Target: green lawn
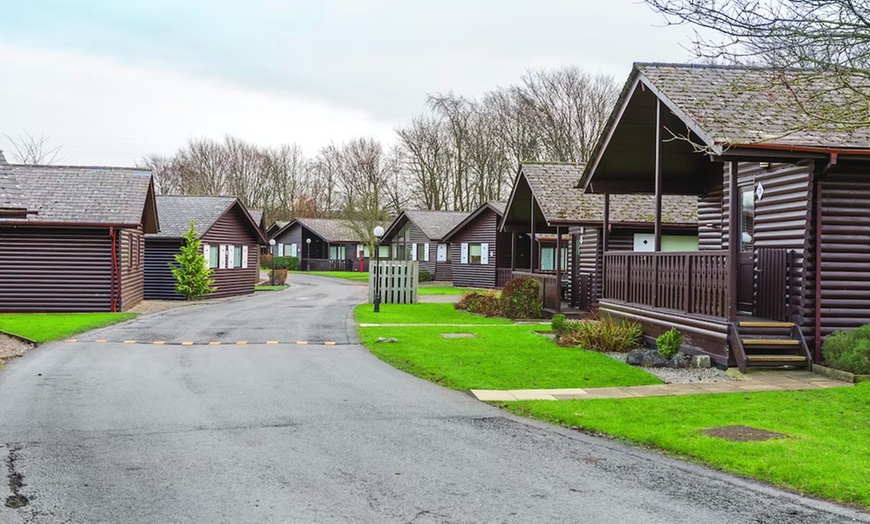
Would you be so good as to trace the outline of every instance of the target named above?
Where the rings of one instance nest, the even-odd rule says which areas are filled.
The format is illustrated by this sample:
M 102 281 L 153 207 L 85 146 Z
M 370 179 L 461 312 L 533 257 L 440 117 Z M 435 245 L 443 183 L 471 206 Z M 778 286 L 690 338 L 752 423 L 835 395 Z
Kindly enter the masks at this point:
M 287 289 L 287 287 L 285 286 L 279 286 L 264 285 L 260 286 L 255 286 L 255 291 L 282 291 Z
M 290 271 L 289 274 L 309 275 L 336 278 L 368 283 L 369 278 L 369 272 L 337 271 Z
M 575 388 L 661 384 L 656 377 L 599 353 L 558 346 L 549 338 L 533 333 L 542 326 L 528 325 L 482 325 L 471 327 L 380 327 L 360 328 L 361 340 L 377 357 L 399 369 L 453 389 L 510 389 Z M 442 333 L 473 333 L 476 338 L 444 339 Z M 395 337 L 398 343 L 375 343 L 377 337 Z
M 489 318 L 462 311 L 457 311 L 452 303 L 423 303 L 419 304 L 380 304 L 380 313 L 373 313 L 373 304 L 366 304 L 355 307 L 355 318 L 358 323 L 405 324 L 512 324 L 510 320 L 499 318 Z
M 463 295 L 472 292 L 482 292 L 487 290 L 472 288 L 461 288 L 446 286 L 430 286 L 420 285 L 418 288 L 418 295 Z
M 562 401 L 525 401 L 500 404 L 514 413 L 568 426 L 576 426 L 658 448 L 705 463 L 716 468 L 755 478 L 804 493 L 844 502 L 870 507 L 870 447 L 870 383 L 862 383 L 855 387 L 805 391 L 727 394 L 606 400 Z M 701 434 L 699 430 L 727 425 L 743 425 L 788 434 L 788 438 L 756 442 L 734 442 Z
M 133 313 L 34 313 L 32 314 L 0 314 L 0 330 L 16 334 L 30 339 L 40 343 L 66 338 L 79 333 L 135 318 L 139 314 Z

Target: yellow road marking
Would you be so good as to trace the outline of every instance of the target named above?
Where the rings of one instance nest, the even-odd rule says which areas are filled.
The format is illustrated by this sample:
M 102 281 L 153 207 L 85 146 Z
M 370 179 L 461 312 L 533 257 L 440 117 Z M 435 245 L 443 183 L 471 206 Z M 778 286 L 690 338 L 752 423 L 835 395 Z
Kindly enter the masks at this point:
M 210 341 L 208 345 L 213 346 L 219 345 L 222 343 L 218 341 L 212 341 L 211 343 Z
M 297 341 L 296 344 L 299 345 L 307 345 L 308 343 L 308 341 Z
M 67 339 L 66 342 L 69 343 L 74 343 L 78 341 L 77 339 Z
M 137 342 L 134 340 L 126 340 L 125 339 L 124 344 L 134 344 Z
M 246 341 L 238 341 L 237 340 L 236 345 L 247 345 L 248 342 Z
M 266 344 L 269 345 L 274 345 L 278 344 L 278 341 L 266 341 Z
M 97 343 L 105 343 L 109 341 L 106 339 L 98 339 L 94 341 Z
M 191 346 L 195 343 L 190 341 L 189 341 L 185 341 L 181 343 L 181 345 L 186 346 Z
M 153 344 L 156 345 L 164 345 L 165 343 L 165 341 L 154 341 Z
M 336 341 L 327 341 L 323 343 L 325 344 L 323 345 L 332 346 L 336 345 Z

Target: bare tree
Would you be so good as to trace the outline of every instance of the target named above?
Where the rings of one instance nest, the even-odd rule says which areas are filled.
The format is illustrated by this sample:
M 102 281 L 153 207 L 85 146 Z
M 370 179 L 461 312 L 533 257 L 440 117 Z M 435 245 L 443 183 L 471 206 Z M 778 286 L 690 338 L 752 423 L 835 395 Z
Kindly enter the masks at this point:
M 11 144 L 13 149 L 10 153 L 14 162 L 22 164 L 35 165 L 49 165 L 57 163 L 60 159 L 59 156 L 62 146 L 51 146 L 49 138 L 43 135 L 35 136 L 26 131 L 21 135 L 14 137 L 4 133 L 4 135 Z
M 767 85 L 756 88 L 781 87 L 783 92 L 792 94 L 792 103 L 814 121 L 808 126 L 822 128 L 831 124 L 843 127 L 865 127 L 870 124 L 870 5 L 866 1 L 842 0 L 644 0 L 656 11 L 664 15 L 669 24 L 690 24 L 699 29 L 692 40 L 694 54 L 703 60 L 768 66 L 772 71 Z M 789 68 L 812 69 L 810 73 L 800 74 Z M 825 82 L 819 82 L 819 73 L 824 74 Z

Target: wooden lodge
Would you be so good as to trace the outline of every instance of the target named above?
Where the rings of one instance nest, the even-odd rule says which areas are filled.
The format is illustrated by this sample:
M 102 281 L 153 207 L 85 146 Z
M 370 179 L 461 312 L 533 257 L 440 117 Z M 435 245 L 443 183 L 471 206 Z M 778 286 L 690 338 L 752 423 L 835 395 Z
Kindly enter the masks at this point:
M 298 218 L 292 221 L 270 227 L 272 239 L 277 240 L 273 250 L 275 255 L 297 257 L 300 261 L 299 270 L 312 271 L 367 271 L 369 250 L 364 241 L 346 220 L 338 219 L 306 218 Z
M 446 238 L 448 234 L 469 216 L 468 212 L 417 210 L 405 210 L 389 225 L 380 244 L 390 246 L 390 257 L 395 260 L 418 260 L 420 272 L 426 271 L 436 281 L 452 281 L 454 258 L 450 242 Z
M 449 245 L 453 285 L 459 287 L 493 288 L 502 286 L 506 281 L 505 274 L 497 269 L 509 265 L 510 253 L 510 234 L 498 231 L 499 224 L 504 214 L 506 202 L 492 202 L 483 205 L 469 215 L 444 237 L 444 241 Z
M 640 321 L 647 335 L 654 336 L 674 326 L 683 331 L 689 351 L 707 354 L 720 365 L 754 366 L 803 365 L 820 360 L 821 339 L 833 331 L 870 323 L 870 153 L 870 129 L 815 129 L 795 99 L 795 93 L 779 83 L 781 77 L 762 69 L 636 63 L 582 179 L 581 186 L 610 200 L 625 192 L 652 194 L 656 201 L 654 252 L 619 252 L 604 239 L 604 284 L 599 308 L 613 316 Z M 663 252 L 664 198 L 674 194 L 693 194 L 699 198 L 700 252 Z M 822 74 L 792 71 L 777 73 L 824 87 L 826 80 Z
M 602 282 L 603 241 L 607 241 L 612 250 L 628 252 L 651 250 L 653 237 L 654 198 L 646 195 L 622 195 L 606 200 L 603 195 L 586 194 L 577 187 L 584 170 L 584 164 L 566 163 L 526 163 L 521 165 L 500 225 L 500 231 L 508 236 L 509 254 L 498 269 L 500 283 L 514 276 L 529 276 L 540 281 L 544 292 L 544 308 L 551 313 L 563 311 L 563 298 L 571 308 L 585 309 L 597 302 Z M 664 199 L 663 220 L 665 249 L 698 249 L 697 198 L 690 196 L 669 196 Z M 612 216 L 607 228 L 603 227 L 606 212 Z
M 8 165 L 0 152 L 0 312 L 113 312 L 130 310 L 143 298 L 144 233 L 157 233 L 159 226 L 151 172 L 147 170 L 120 168 L 57 166 Z
M 203 254 L 213 272 L 212 278 L 217 289 L 205 298 L 218 298 L 253 293 L 259 278 L 259 246 L 265 244 L 266 240 L 260 227 L 238 198 L 214 196 L 182 196 L 158 195 L 157 200 L 158 213 L 161 218 L 160 232 L 145 235 L 144 294 L 146 299 L 176 300 L 185 299 L 175 291 L 176 280 L 170 269 L 183 244 L 183 237 L 193 222 L 201 240 Z

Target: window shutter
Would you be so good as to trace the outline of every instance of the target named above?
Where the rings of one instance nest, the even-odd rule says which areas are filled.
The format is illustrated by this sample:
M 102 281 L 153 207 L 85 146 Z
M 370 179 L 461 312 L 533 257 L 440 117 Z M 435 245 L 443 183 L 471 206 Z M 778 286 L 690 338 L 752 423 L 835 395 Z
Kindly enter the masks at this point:
M 247 268 L 248 266 L 248 246 L 242 246 L 242 268 Z
M 227 269 L 227 245 L 219 245 L 219 264 L 218 269 Z
M 461 258 L 460 263 L 463 264 L 468 264 L 468 262 L 469 248 L 468 243 L 462 243 L 461 246 Z
M 481 243 L 481 264 L 483 265 L 487 265 L 488 263 L 489 251 L 489 244 L 487 243 Z
M 417 243 L 412 243 L 411 246 L 411 260 L 417 260 Z
M 292 243 L 294 244 L 291 244 L 291 251 L 290 256 L 295 257 L 299 256 L 298 255 L 298 246 L 296 243 Z
M 425 242 L 424 247 L 424 261 L 428 262 L 430 259 L 430 254 L 429 252 L 430 248 L 430 244 Z
M 202 244 L 202 250 L 204 258 L 205 266 L 208 269 L 210 266 L 210 246 L 207 244 Z
M 279 243 L 278 246 L 278 256 L 284 256 L 284 248 L 285 244 Z
M 227 262 L 226 267 L 229 269 L 233 269 L 235 266 L 234 254 L 235 250 L 235 246 L 231 245 L 227 245 Z

